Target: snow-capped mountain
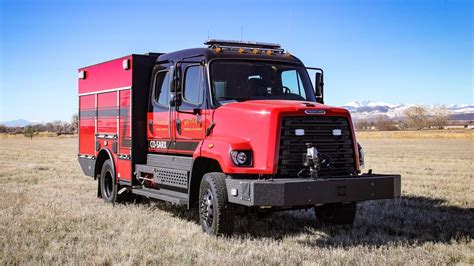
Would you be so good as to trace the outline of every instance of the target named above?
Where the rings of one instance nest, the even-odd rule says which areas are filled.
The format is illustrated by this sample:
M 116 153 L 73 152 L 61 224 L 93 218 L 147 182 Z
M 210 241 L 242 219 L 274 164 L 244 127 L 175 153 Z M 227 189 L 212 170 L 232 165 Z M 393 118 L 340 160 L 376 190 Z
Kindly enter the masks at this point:
M 365 101 L 360 101 L 362 102 L 357 101 L 353 101 L 348 103 L 343 106 L 351 108 L 372 107 L 376 107 L 381 106 L 393 108 L 398 106 L 398 104 L 391 104 L 383 102 L 378 102 L 367 100 Z
M 22 127 L 31 126 L 39 124 L 45 124 L 45 122 L 41 121 L 30 121 L 23 119 L 17 119 L 15 120 L 0 122 L 0 125 L 3 125 L 7 127 Z
M 371 119 L 376 118 L 380 116 L 386 116 L 393 119 L 401 119 L 405 117 L 404 113 L 407 108 L 417 105 L 415 104 L 394 104 L 382 102 L 378 102 L 367 100 L 365 101 L 353 101 L 343 105 L 342 107 L 348 109 L 354 119 Z M 452 114 L 452 119 L 474 119 L 474 105 L 464 104 L 453 104 L 451 105 L 444 105 Z M 440 106 L 438 105 L 422 105 L 428 110 L 426 111 L 431 112 Z
M 2 122 L 0 122 L 0 124 L 9 127 L 24 127 L 32 124 L 33 123 L 29 121 L 24 119 L 17 119 L 15 120 L 8 121 Z

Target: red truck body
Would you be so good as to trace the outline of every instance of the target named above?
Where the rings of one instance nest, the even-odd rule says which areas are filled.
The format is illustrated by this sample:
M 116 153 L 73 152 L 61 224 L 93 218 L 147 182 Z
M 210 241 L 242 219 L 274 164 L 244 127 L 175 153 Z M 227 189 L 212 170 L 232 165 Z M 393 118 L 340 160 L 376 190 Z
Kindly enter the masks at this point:
M 208 198 L 216 197 L 210 188 L 207 195 L 205 188 L 223 186 L 228 204 L 272 208 L 303 208 L 320 204 L 345 202 L 396 197 L 400 192 L 400 177 L 396 175 L 360 175 L 362 158 L 348 110 L 322 104 L 322 92 L 317 92 L 316 96 L 308 95 L 308 76 L 300 60 L 273 45 L 215 42 L 208 48 L 191 49 L 165 54 L 130 55 L 79 69 L 78 93 L 79 97 L 79 161 L 85 174 L 98 179 L 98 195 L 109 201 L 115 201 L 124 192 L 191 206 L 199 203 L 203 229 L 208 232 L 212 226 L 203 222 L 211 218 L 209 204 L 217 204 Z M 234 88 L 244 91 L 265 80 L 263 76 L 273 72 L 272 82 L 284 82 L 284 71 L 297 73 L 297 90 L 286 85 L 257 87 L 262 93 L 252 100 L 219 102 L 216 95 Z M 250 66 L 235 69 L 235 76 L 244 75 L 245 88 L 235 83 L 234 74 L 223 67 L 211 70 L 214 62 L 232 62 L 252 62 Z M 322 158 L 311 158 L 311 145 L 316 145 Z M 331 160 L 331 165 L 320 166 L 324 159 Z M 247 161 L 239 165 L 235 156 Z M 299 193 L 295 190 L 307 189 L 307 193 Z M 310 168 L 311 175 L 301 174 Z M 219 227 L 210 233 L 220 234 Z M 305 83 L 306 92 L 300 89 Z M 328 194 L 322 190 L 334 191 Z M 188 97 L 199 100 L 190 101 Z
M 131 55 L 79 69 L 79 73 L 85 77 L 78 80 L 79 108 L 79 157 L 99 159 L 101 155 L 111 158 L 115 167 L 117 180 L 132 182 L 133 168 L 134 163 L 144 162 L 146 158 L 146 142 L 143 138 L 145 126 L 138 123 L 144 119 L 136 119 L 137 117 L 146 115 L 146 108 L 139 108 L 132 110 L 132 105 L 139 106 L 146 106 L 150 79 L 150 74 L 144 74 L 150 72 L 156 60 L 157 55 Z M 96 169 L 97 164 L 89 164 L 83 169 L 87 170 L 86 174 L 93 176 L 101 169 Z M 126 70 L 123 64 L 129 64 Z
M 192 115 L 180 114 L 184 131 L 189 133 L 177 136 L 174 126 L 177 117 L 175 112 L 169 122 L 162 118 L 169 114 L 160 112 L 147 112 L 147 120 L 156 121 L 152 128 L 147 128 L 147 141 L 155 140 L 174 141 L 181 143 L 167 149 L 148 147 L 148 152 L 192 155 L 194 159 L 202 156 L 217 160 L 225 173 L 268 174 L 277 174 L 279 135 L 272 133 L 281 127 L 281 116 L 302 116 L 307 109 L 324 110 L 326 115 L 342 117 L 348 120 L 350 124 L 351 134 L 355 136 L 349 113 L 346 109 L 318 104 L 309 107 L 299 102 L 280 100 L 258 101 L 230 104 L 222 107 L 218 115 L 213 118 L 217 121 L 211 136 L 204 138 L 206 129 L 211 123 L 210 117 L 214 116 L 214 110 L 210 109 L 203 110 L 202 119 L 198 125 Z M 137 77 L 152 70 L 139 65 L 135 70 L 132 61 L 147 60 L 153 60 L 154 56 L 130 55 L 124 57 L 80 69 L 79 72 L 86 71 L 87 79 L 79 79 L 79 114 L 80 118 L 79 133 L 79 154 L 98 157 L 99 150 L 106 149 L 114 158 L 114 162 L 117 167 L 117 178 L 131 182 L 133 168 L 129 160 L 118 160 L 118 155 L 132 156 L 132 132 L 131 127 L 132 115 L 131 106 L 132 92 L 136 92 L 138 98 L 148 94 L 149 84 L 134 84 L 133 72 Z M 256 156 L 254 167 L 244 169 L 234 166 L 227 154 L 233 149 L 247 149 L 251 149 L 258 154 L 262 154 L 266 156 Z M 123 60 L 129 60 L 130 68 L 125 70 L 122 66 Z M 241 117 L 241 121 L 231 119 L 228 117 Z M 357 151 L 357 142 L 354 140 L 354 150 Z M 240 123 L 245 123 L 246 127 L 242 127 Z M 358 163 L 358 155 L 356 151 L 356 161 Z M 170 126 L 172 134 L 167 130 Z M 237 104 L 239 108 L 232 108 Z M 112 148 L 117 144 L 117 149 Z M 145 105 L 149 104 L 144 100 Z

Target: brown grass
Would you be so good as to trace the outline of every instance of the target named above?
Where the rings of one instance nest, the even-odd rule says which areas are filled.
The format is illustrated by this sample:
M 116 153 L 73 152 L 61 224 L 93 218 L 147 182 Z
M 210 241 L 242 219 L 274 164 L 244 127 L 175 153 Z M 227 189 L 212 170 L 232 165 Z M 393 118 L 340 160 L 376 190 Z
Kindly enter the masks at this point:
M 474 140 L 474 129 L 461 129 L 459 130 L 425 130 L 415 131 L 417 130 L 409 131 L 366 131 L 358 132 L 357 134 L 360 139 L 417 139 L 457 139 Z
M 41 263 L 114 264 L 150 263 L 157 264 L 254 264 L 258 263 L 313 264 L 393 264 L 474 263 L 474 242 L 472 238 L 474 227 L 473 173 L 474 143 L 471 139 L 413 139 L 385 137 L 382 132 L 379 138 L 361 136 L 360 141 L 366 150 L 368 166 L 378 172 L 401 173 L 403 197 L 396 200 L 365 202 L 359 205 L 354 227 L 322 226 L 317 224 L 311 212 L 297 211 L 280 213 L 259 221 L 239 221 L 236 236 L 229 238 L 217 238 L 203 234 L 192 213 L 181 208 L 162 203 L 118 205 L 108 205 L 96 197 L 96 183 L 90 178 L 83 175 L 76 160 L 77 139 L 71 138 L 5 138 L 0 140 L 0 264 L 37 264 Z

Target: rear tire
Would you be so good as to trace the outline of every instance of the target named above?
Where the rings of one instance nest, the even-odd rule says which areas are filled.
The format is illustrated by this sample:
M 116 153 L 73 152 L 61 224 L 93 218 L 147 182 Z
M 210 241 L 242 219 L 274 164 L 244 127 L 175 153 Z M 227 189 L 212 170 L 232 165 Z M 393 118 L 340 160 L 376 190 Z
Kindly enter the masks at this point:
M 208 173 L 203 176 L 200 186 L 199 201 L 199 218 L 201 226 L 204 232 L 213 235 L 231 235 L 234 230 L 234 222 L 235 214 L 233 206 L 228 202 L 225 178 L 226 180 L 226 175 L 222 173 L 212 172 L 213 173 Z
M 117 201 L 121 201 L 124 195 L 118 195 L 117 193 L 120 188 L 118 186 L 115 175 L 115 171 L 111 160 L 109 159 L 104 162 L 101 170 L 100 181 L 99 179 L 100 184 L 100 188 L 101 196 L 104 200 L 104 201 L 108 203 L 112 203 Z
M 357 207 L 355 202 L 354 202 L 344 204 L 342 203 L 334 203 L 324 204 L 320 206 L 315 206 L 314 209 L 317 218 L 321 223 L 325 224 L 348 225 L 352 225 L 354 221 L 355 216 Z

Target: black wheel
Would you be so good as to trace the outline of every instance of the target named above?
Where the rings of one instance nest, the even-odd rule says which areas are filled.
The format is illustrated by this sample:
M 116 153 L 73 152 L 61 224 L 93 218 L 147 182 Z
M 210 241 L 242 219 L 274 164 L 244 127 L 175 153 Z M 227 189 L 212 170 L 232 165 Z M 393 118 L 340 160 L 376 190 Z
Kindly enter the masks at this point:
M 315 214 L 318 220 L 319 221 L 326 224 L 336 224 L 340 225 L 353 224 L 354 219 L 356 214 L 356 205 L 355 201 L 350 203 L 342 204 L 343 203 L 338 203 L 322 204 L 324 205 L 314 207 Z
M 200 185 L 199 212 L 200 223 L 204 232 L 214 235 L 229 235 L 233 233 L 234 225 L 234 215 L 233 206 L 228 203 L 226 187 L 225 181 L 226 175 L 222 173 L 217 173 L 208 173 L 204 175 Z
M 119 198 L 117 194 L 118 188 L 117 183 L 115 177 L 115 172 L 112 163 L 110 159 L 109 159 L 104 162 L 104 163 L 102 167 L 100 178 L 100 188 L 101 196 L 104 200 L 105 202 L 109 202 L 109 203 L 117 201 Z

